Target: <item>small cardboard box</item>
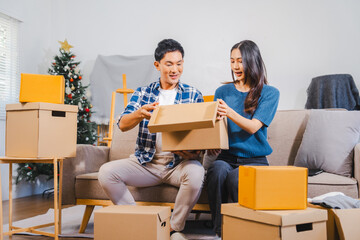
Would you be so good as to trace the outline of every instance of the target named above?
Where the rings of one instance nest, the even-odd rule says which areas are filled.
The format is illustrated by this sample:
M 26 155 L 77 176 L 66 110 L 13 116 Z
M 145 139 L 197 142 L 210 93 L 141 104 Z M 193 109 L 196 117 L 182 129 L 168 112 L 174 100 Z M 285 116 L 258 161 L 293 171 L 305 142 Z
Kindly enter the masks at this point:
M 6 105 L 6 142 L 5 155 L 9 157 L 66 157 L 76 157 L 77 124 L 77 116 L 78 106 L 46 103 L 28 103 L 20 104 L 10 104 Z
M 61 75 L 49 75 L 31 74 L 21 73 L 20 93 L 19 100 L 21 102 L 42 102 L 62 104 L 64 103 L 65 85 L 65 78 Z
M 306 209 L 307 205 L 307 168 L 288 166 L 239 166 L 239 189 L 238 194 L 239 204 L 249 208 L 260 210 L 293 209 Z
M 295 239 L 300 240 L 307 240 L 311 239 L 322 240 L 326 240 L 326 228 L 327 212 L 324 210 L 309 208 L 302 210 L 280 210 L 276 211 L 272 210 L 263 211 L 246 208 L 241 206 L 236 203 L 230 204 L 222 204 L 221 211 L 223 215 L 222 228 L 222 240 L 261 240 L 265 239 L 280 240 L 291 240 Z
M 229 149 L 228 141 L 227 120 L 228 119 L 216 120 L 216 117 L 218 102 L 204 102 L 202 103 L 179 104 L 159 106 L 154 112 L 149 122 L 148 127 L 150 132 L 162 132 L 162 151 L 168 151 L 193 150 L 218 149 Z
M 360 230 L 359 226 L 360 222 L 360 209 L 328 209 L 317 205 L 309 204 L 310 207 L 327 210 L 328 214 L 328 219 L 326 224 L 327 228 L 327 240 L 356 240 L 360 239 Z
M 116 205 L 100 209 L 95 211 L 94 216 L 94 239 L 99 240 L 116 240 L 120 239 L 133 240 L 166 240 L 170 239 L 170 219 L 171 211 L 170 207 L 152 206 L 140 206 Z

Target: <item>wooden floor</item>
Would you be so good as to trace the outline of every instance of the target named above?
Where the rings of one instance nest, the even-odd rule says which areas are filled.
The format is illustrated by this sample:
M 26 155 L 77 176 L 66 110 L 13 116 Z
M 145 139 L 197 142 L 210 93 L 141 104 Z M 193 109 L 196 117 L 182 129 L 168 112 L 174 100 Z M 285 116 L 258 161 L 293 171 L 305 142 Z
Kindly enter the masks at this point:
M 49 198 L 43 197 L 40 195 L 37 195 L 29 197 L 14 199 L 13 202 L 13 222 L 27 218 L 36 216 L 37 215 L 44 214 L 50 209 L 48 208 L 53 208 L 53 198 L 51 197 Z M 4 240 L 12 239 L 13 240 L 49 240 L 54 238 L 42 236 L 15 235 L 11 237 L 7 236 L 4 236 Z M 3 201 L 3 210 L 4 224 L 8 224 L 8 201 Z M 65 240 L 84 240 L 84 238 L 59 238 Z M 5 233 L 9 229 L 4 229 Z M 63 208 L 70 207 L 68 206 L 63 206 Z

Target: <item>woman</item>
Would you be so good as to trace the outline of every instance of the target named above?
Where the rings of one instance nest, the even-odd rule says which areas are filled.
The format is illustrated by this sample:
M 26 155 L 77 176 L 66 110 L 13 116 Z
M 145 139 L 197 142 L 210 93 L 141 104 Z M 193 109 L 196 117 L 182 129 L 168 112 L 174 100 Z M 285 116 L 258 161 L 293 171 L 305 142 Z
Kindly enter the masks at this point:
M 218 99 L 220 103 L 218 109 L 218 120 L 226 116 L 228 120 L 229 150 L 208 150 L 206 154 L 211 155 L 219 154 L 213 164 L 208 170 L 207 175 L 207 184 L 209 201 L 215 233 L 221 237 L 221 204 L 228 202 L 228 196 L 232 202 L 238 202 L 238 167 L 241 165 L 269 165 L 266 156 L 270 154 L 272 150 L 267 140 L 267 128 L 275 115 L 279 99 L 279 91 L 275 88 L 267 85 L 266 70 L 258 46 L 253 42 L 248 39 L 234 45 L 231 50 L 231 70 L 233 81 L 220 87 L 216 90 L 214 100 Z

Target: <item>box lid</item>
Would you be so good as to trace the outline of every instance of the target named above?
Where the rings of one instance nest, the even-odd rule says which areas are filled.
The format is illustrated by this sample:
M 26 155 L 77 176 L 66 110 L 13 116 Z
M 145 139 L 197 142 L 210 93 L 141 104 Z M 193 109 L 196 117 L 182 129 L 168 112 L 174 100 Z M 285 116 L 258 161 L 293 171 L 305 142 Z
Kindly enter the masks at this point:
M 40 102 L 28 102 L 30 103 L 25 103 L 7 104 L 6 107 L 6 111 L 10 111 L 29 110 L 44 110 L 59 111 L 74 112 L 78 112 L 78 107 L 77 105 L 59 104 Z
M 99 209 L 94 212 L 96 213 L 100 213 L 117 214 L 121 213 L 122 214 L 129 214 L 150 215 L 158 215 L 159 220 L 162 222 L 166 219 L 170 217 L 171 213 L 171 209 L 170 207 L 162 206 L 143 206 L 123 205 L 114 205 Z
M 237 203 L 232 203 L 228 204 L 221 204 L 221 214 L 248 220 L 279 226 L 287 226 L 300 224 L 305 223 L 318 222 L 327 220 L 327 211 L 308 207 L 307 209 L 303 210 L 255 210 L 251 209 L 241 206 Z
M 203 128 L 213 128 L 215 125 L 216 116 L 217 112 L 218 102 L 203 102 L 201 103 L 178 104 L 170 105 L 166 105 L 158 106 L 154 111 L 149 121 L 148 128 L 151 133 L 159 132 L 182 131 Z

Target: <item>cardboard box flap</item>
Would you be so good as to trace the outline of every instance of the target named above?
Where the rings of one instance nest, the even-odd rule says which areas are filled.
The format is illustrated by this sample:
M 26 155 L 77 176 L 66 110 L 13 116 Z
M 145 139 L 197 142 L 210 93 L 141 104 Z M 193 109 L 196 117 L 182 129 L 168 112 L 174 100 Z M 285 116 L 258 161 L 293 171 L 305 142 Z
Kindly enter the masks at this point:
M 120 213 L 125 214 L 140 214 L 145 215 L 143 214 L 155 215 L 159 215 L 161 219 L 165 219 L 169 217 L 170 217 L 171 213 L 170 207 L 156 206 L 143 206 L 123 205 L 114 205 L 99 209 L 94 212 L 103 213 L 107 213 L 116 214 Z
M 166 219 L 168 219 L 171 215 L 171 211 L 170 207 L 168 208 L 164 208 L 159 211 L 158 214 L 159 221 L 162 222 L 166 221 Z
M 327 220 L 327 211 L 318 209 L 308 208 L 305 210 L 301 210 L 297 211 L 291 210 L 255 210 L 240 206 L 237 202 L 233 204 L 222 204 L 221 209 L 221 213 L 225 215 L 236 217 L 243 219 L 264 223 L 277 226 L 288 226 L 306 223 L 316 222 L 323 221 Z
M 360 226 L 359 228 L 360 220 L 360 209 L 331 209 L 335 216 L 335 220 L 337 229 L 341 240 L 356 240 L 360 239 Z
M 6 111 L 10 111 L 29 110 L 42 110 L 59 111 L 74 112 L 78 112 L 78 107 L 77 105 L 59 104 L 40 102 L 28 102 L 30 103 L 25 103 L 7 104 L 6 107 Z
M 201 103 L 179 104 L 158 106 L 154 111 L 150 119 L 148 126 L 150 133 L 159 132 L 164 132 L 181 131 L 204 128 L 213 128 L 215 124 L 218 102 L 203 102 Z

